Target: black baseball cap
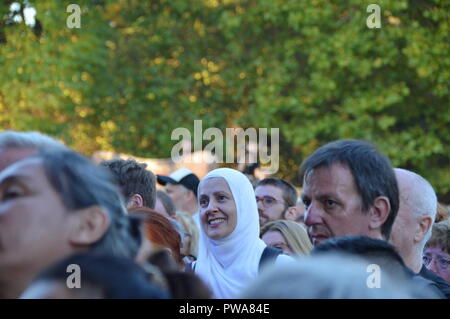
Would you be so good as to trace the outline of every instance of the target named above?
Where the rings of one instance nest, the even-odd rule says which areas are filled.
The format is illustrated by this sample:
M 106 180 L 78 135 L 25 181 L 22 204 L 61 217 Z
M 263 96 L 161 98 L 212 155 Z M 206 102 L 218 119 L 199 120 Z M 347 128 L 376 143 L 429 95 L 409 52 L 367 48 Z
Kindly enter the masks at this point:
M 200 180 L 193 172 L 186 168 L 182 168 L 177 170 L 168 176 L 157 175 L 157 179 L 158 183 L 162 185 L 166 185 L 167 183 L 176 184 L 182 185 L 188 189 L 193 191 L 196 197 L 197 195 L 197 191 Z

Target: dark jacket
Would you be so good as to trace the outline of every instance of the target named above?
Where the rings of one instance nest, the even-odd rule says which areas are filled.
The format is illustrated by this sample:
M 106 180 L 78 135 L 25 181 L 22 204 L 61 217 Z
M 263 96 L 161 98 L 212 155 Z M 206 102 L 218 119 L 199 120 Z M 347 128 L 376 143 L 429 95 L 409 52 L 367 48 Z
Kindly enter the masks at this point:
M 427 279 L 435 283 L 438 289 L 445 295 L 447 299 L 450 299 L 450 284 L 445 281 L 444 279 L 437 275 L 433 272 L 429 270 L 423 265 L 419 273 L 419 275 L 426 279 Z

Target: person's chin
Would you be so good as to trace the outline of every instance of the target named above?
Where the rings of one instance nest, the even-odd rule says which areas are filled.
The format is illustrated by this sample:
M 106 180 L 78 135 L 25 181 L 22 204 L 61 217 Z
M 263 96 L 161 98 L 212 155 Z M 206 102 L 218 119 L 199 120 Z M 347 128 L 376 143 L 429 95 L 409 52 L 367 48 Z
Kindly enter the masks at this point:
M 222 238 L 223 236 L 223 231 L 221 226 L 210 228 L 207 234 L 209 238 L 214 239 L 212 240 L 217 240 Z

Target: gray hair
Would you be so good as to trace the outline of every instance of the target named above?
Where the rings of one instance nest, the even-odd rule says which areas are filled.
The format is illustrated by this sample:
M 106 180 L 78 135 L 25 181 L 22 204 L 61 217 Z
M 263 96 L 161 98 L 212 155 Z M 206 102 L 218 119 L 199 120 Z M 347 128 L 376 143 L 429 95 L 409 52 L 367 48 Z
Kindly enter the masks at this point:
M 47 135 L 37 132 L 33 131 L 25 132 L 20 132 L 12 130 L 7 130 L 0 133 L 0 149 L 5 148 L 30 148 L 39 150 L 54 149 L 67 149 L 64 145 L 53 138 Z
M 424 244 L 428 241 L 432 234 L 432 226 L 436 218 L 437 206 L 437 196 L 431 184 L 424 178 L 416 173 L 405 169 L 395 168 L 396 175 L 402 174 L 408 178 L 408 181 L 403 181 L 399 183 L 400 193 L 400 199 L 403 204 L 407 205 L 416 217 L 432 217 L 432 223 L 422 242 Z M 406 187 L 400 187 L 404 182 Z
M 95 166 L 90 160 L 79 154 L 70 150 L 54 151 L 42 151 L 34 157 L 42 160 L 44 171 L 50 183 L 58 194 L 60 194 L 64 205 L 68 210 L 73 211 L 86 208 L 97 205 L 103 208 L 109 216 L 110 221 L 110 225 L 107 231 L 100 240 L 91 246 L 91 251 L 95 253 L 115 255 L 115 256 L 133 258 L 135 257 L 139 248 L 139 238 L 134 234 L 134 230 L 125 207 L 121 193 L 112 176 L 106 168 Z

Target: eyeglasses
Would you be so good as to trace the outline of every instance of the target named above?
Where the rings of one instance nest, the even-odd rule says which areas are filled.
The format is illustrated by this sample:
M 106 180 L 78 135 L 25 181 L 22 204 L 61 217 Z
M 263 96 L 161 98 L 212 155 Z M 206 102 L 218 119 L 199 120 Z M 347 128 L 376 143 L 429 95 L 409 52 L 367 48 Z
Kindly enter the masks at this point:
M 447 269 L 450 265 L 450 260 L 438 255 L 436 256 L 435 254 L 435 261 L 437 261 L 437 264 L 440 269 L 443 270 Z M 426 266 L 427 266 L 431 263 L 433 258 L 431 256 L 425 255 L 423 257 L 423 261 L 425 265 Z
M 256 196 L 256 199 L 257 205 L 259 201 L 262 201 L 263 206 L 266 208 L 268 208 L 276 204 L 277 203 L 281 203 L 281 200 L 280 202 L 274 198 L 267 196 L 265 196 L 261 198 Z

